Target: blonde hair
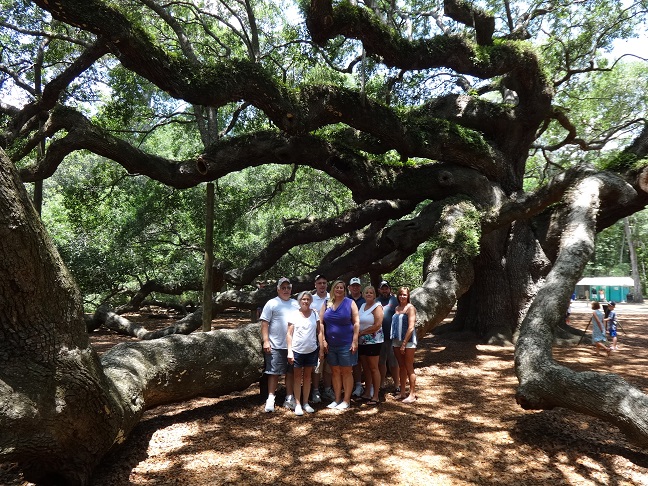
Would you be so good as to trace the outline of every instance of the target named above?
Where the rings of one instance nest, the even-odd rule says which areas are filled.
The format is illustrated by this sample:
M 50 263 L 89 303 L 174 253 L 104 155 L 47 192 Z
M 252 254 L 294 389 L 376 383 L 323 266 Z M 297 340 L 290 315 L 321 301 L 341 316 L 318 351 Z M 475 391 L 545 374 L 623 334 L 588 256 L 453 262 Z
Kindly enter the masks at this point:
M 332 285 L 331 284 L 330 298 L 327 303 L 327 307 L 330 308 L 334 305 L 336 301 L 335 299 L 335 295 L 333 291 L 336 286 L 341 283 L 343 285 L 345 293 L 346 295 L 346 285 L 344 281 L 340 279 L 334 281 Z
M 378 295 L 377 294 L 376 288 L 371 285 L 367 285 L 363 290 L 362 293 L 363 297 L 367 291 L 371 289 L 374 293 L 374 296 Z

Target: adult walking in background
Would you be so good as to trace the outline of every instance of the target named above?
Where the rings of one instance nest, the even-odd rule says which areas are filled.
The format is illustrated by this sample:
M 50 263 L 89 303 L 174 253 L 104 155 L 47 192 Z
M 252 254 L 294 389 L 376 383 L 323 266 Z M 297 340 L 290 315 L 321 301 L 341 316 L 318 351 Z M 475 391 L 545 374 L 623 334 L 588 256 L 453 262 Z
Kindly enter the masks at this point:
M 383 313 L 382 305 L 376 301 L 376 292 L 374 286 L 367 286 L 363 291 L 364 302 L 359 309 L 359 344 L 358 353 L 363 372 L 365 379 L 365 388 L 361 398 L 367 401 L 367 405 L 378 405 L 380 401 L 379 395 L 380 383 L 379 356 L 384 339 L 382 327 Z
M 301 416 L 304 412 L 313 413 L 314 409 L 309 405 L 308 400 L 311 387 L 311 372 L 317 364 L 319 352 L 319 322 L 316 311 L 311 308 L 313 298 L 309 291 L 303 291 L 298 296 L 299 309 L 289 320 L 287 333 L 288 361 L 293 367 L 295 407 L 295 414 Z
M 260 316 L 265 366 L 265 372 L 268 376 L 268 396 L 265 407 L 265 412 L 273 412 L 275 407 L 275 395 L 280 375 L 286 375 L 285 381 L 287 394 L 284 404 L 286 408 L 294 409 L 293 387 L 292 366 L 288 365 L 287 354 L 287 345 L 286 341 L 288 322 L 294 311 L 298 308 L 297 303 L 291 296 L 292 286 L 288 278 L 282 277 L 277 281 L 277 290 L 278 296 L 272 299 L 265 304 Z
M 382 327 L 384 339 L 379 358 L 379 368 L 381 376 L 380 388 L 384 390 L 386 386 L 386 378 L 388 368 L 395 386 L 395 394 L 400 395 L 400 380 L 398 362 L 394 354 L 391 337 L 391 325 L 393 316 L 398 303 L 397 299 L 392 293 L 390 284 L 386 281 L 381 281 L 379 288 L 378 302 L 382 305 L 383 311 L 383 316 Z
M 328 408 L 343 410 L 347 409 L 350 405 L 351 394 L 353 386 L 352 367 L 358 363 L 358 344 L 359 324 L 358 309 L 354 301 L 346 296 L 345 282 L 341 280 L 336 280 L 331 287 L 331 299 L 321 308 L 320 317 L 322 323 L 321 336 L 322 349 L 331 368 L 335 400 L 329 404 Z
M 392 321 L 391 331 L 392 345 L 394 349 L 394 353 L 398 362 L 400 370 L 400 380 L 401 390 L 399 398 L 403 400 L 403 403 L 412 403 L 416 401 L 415 386 L 416 388 L 416 377 L 414 367 L 414 355 L 417 344 L 417 338 L 415 330 L 416 318 L 416 310 L 410 301 L 410 289 L 407 287 L 400 287 L 396 295 L 398 302 Z M 409 379 L 409 394 L 405 394 L 405 385 Z

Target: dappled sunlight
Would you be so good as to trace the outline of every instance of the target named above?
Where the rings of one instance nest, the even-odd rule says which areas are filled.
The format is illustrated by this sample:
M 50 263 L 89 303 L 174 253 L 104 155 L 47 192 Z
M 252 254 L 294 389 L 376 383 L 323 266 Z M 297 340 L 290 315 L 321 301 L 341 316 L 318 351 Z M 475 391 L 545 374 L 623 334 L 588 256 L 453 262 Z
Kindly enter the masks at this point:
M 415 359 L 418 402 L 403 405 L 388 393 L 379 407 L 355 403 L 346 413 L 327 409 L 324 404 L 315 405 L 316 412 L 299 417 L 279 406 L 284 396 L 278 393 L 275 413 L 264 413 L 256 385 L 244 391 L 217 398 L 203 398 L 150 410 L 124 446 L 106 461 L 105 469 L 97 474 L 94 486 L 144 485 L 163 484 L 169 478 L 185 484 L 288 484 L 304 483 L 358 485 L 426 484 L 435 485 L 515 484 L 534 485 L 556 484 L 585 485 L 619 484 L 624 486 L 648 484 L 648 455 L 632 447 L 614 427 L 592 418 L 562 409 L 546 411 L 523 411 L 515 402 L 516 380 L 513 367 L 513 347 L 486 346 L 477 342 L 451 342 L 429 334 L 423 338 Z M 641 330 L 643 320 L 623 320 L 627 334 L 618 339 L 622 350 L 609 358 L 595 355 L 589 342 L 579 346 L 555 347 L 554 354 L 559 362 L 576 370 L 614 371 L 638 386 L 644 386 L 648 353 Z M 123 468 L 109 468 L 112 460 Z

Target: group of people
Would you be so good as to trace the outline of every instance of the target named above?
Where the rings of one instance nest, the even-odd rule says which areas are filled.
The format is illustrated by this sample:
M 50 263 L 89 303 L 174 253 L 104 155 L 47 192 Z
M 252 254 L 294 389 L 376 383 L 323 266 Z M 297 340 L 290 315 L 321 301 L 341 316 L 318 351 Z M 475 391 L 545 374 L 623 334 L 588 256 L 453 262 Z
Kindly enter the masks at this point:
M 328 409 L 348 410 L 352 399 L 374 406 L 380 405 L 380 391 L 385 389 L 388 369 L 394 382 L 396 398 L 405 403 L 416 402 L 416 377 L 414 369 L 414 355 L 417 345 L 416 324 L 416 310 L 410 301 L 410 289 L 401 286 L 393 296 L 389 282 L 381 281 L 378 291 L 370 285 L 362 289 L 360 278 L 355 277 L 350 280 L 348 288 L 343 280 L 335 280 L 328 291 L 328 280 L 319 274 L 315 279 L 315 292 L 303 291 L 293 300 L 290 280 L 282 276 L 277 283 L 277 296 L 266 303 L 260 314 L 262 339 L 269 393 L 265 405 L 265 412 L 275 411 L 275 394 L 280 376 L 285 375 L 286 395 L 284 406 L 295 411 L 296 415 L 315 412 L 309 402 L 318 403 L 324 398 L 329 400 Z M 320 380 L 324 386 L 320 395 Z
M 601 305 L 599 301 L 592 301 L 591 306 L 593 311 L 591 320 L 592 326 L 592 342 L 595 347 L 597 356 L 602 349 L 608 357 L 611 351 L 617 351 L 617 328 L 618 324 L 616 310 L 616 304 L 613 300 L 608 303 L 608 309 L 607 318 L 601 309 Z M 606 330 L 610 337 L 611 343 L 607 340 Z

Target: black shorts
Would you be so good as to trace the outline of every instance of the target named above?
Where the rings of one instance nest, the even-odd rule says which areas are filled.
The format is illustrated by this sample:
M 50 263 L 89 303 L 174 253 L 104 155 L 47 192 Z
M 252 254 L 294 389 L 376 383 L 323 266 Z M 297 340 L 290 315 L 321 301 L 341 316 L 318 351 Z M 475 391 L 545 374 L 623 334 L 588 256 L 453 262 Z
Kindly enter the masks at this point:
M 376 344 L 372 344 L 360 345 L 358 348 L 358 352 L 360 356 L 379 356 L 383 343 L 378 343 Z

